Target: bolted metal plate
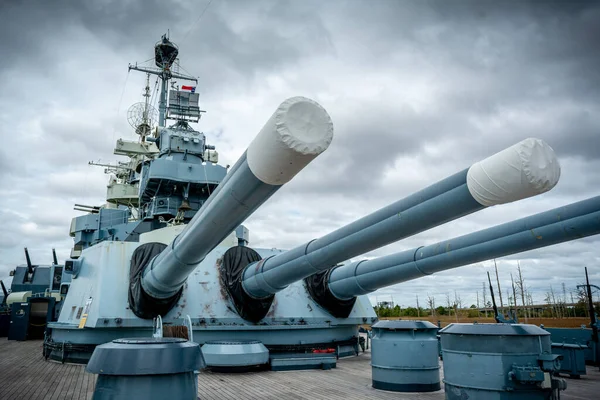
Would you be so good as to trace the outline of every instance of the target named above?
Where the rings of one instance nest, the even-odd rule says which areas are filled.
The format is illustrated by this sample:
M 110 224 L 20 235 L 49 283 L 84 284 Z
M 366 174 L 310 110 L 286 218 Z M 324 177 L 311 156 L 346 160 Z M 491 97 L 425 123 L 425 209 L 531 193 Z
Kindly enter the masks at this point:
M 121 344 L 143 345 L 154 344 L 159 344 L 182 343 L 187 341 L 182 338 L 168 337 L 164 337 L 162 338 L 122 338 L 113 340 L 112 343 Z
M 475 323 L 471 324 L 461 323 L 451 324 L 441 330 L 439 334 L 463 335 L 482 335 L 505 336 L 547 336 L 551 334 L 540 327 L 529 324 L 483 324 Z
M 424 330 L 433 329 L 437 330 L 439 328 L 431 322 L 425 321 L 401 320 L 382 320 L 373 325 L 372 324 L 372 329 L 399 330 Z
M 205 345 L 245 345 L 262 344 L 262 342 L 257 340 L 214 340 L 212 341 L 207 341 L 206 340 Z
M 202 352 L 207 366 L 212 367 L 241 367 L 261 365 L 268 363 L 269 359 L 269 351 L 260 341 L 252 340 L 216 340 L 214 341 L 207 341 L 202 347 Z

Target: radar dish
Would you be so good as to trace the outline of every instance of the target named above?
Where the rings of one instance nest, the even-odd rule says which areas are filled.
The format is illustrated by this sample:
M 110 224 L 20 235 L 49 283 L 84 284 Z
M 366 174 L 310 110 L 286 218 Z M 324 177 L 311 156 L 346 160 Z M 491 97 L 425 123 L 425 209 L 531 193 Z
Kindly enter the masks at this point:
M 158 118 L 158 111 L 152 106 L 143 102 L 139 102 L 132 105 L 127 112 L 127 119 L 129 123 L 135 130 L 138 135 L 143 136 L 149 135 L 152 127 Z

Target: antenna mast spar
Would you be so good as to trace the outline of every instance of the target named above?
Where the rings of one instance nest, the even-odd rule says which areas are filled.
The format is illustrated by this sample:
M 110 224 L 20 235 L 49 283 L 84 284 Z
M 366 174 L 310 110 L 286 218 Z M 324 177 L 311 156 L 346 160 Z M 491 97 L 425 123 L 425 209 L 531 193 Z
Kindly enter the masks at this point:
M 144 72 L 148 74 L 157 75 L 161 80 L 161 89 L 159 103 L 159 126 L 164 128 L 167 111 L 167 93 L 168 81 L 172 78 L 187 80 L 197 83 L 197 79 L 193 76 L 172 72 L 171 68 L 178 55 L 178 47 L 167 38 L 167 35 L 163 35 L 161 41 L 157 42 L 155 46 L 155 65 L 159 68 L 149 67 L 141 67 L 137 65 L 129 65 L 129 70 L 134 70 Z

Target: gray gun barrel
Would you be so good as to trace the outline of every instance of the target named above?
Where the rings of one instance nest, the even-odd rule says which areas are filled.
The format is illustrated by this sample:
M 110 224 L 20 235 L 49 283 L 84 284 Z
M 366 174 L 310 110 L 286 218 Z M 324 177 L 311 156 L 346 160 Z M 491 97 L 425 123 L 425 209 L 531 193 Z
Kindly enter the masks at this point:
M 0 301 L 0 305 L 4 305 L 6 302 L 8 297 L 8 293 L 2 280 L 0 280 L 0 287 L 2 291 L 3 295 L 3 299 L 1 303 Z
M 327 111 L 317 103 L 304 97 L 294 97 L 282 103 L 218 187 L 178 237 L 161 253 L 153 259 L 145 269 L 141 283 L 145 292 L 153 298 L 162 299 L 171 297 L 177 293 L 189 275 L 204 258 L 278 189 L 292 178 L 311 161 L 328 148 L 333 138 L 333 126 Z
M 246 293 L 255 299 L 266 298 L 296 281 L 328 269 L 343 261 L 487 207 L 519 200 L 548 191 L 557 184 L 560 174 L 560 168 L 553 150 L 540 139 L 527 139 L 477 163 L 467 169 L 320 238 L 286 252 L 249 265 L 244 272 L 243 286 Z
M 333 269 L 330 274 L 328 287 L 331 293 L 340 300 L 350 299 L 355 296 L 370 293 L 380 288 L 415 279 L 420 277 L 474 263 L 552 245 L 593 235 L 600 234 L 600 196 L 596 197 L 476 232 L 438 243 L 374 259 L 352 263 Z
M 34 267 L 31 262 L 30 256 L 27 248 L 25 247 L 24 249 L 26 260 L 28 271 L 29 275 L 33 273 Z

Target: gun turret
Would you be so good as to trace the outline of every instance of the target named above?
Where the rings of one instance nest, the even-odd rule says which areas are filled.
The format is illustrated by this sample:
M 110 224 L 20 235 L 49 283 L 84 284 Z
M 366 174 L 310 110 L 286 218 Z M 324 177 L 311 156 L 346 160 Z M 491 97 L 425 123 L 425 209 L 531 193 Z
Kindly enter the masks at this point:
M 540 139 L 527 139 L 423 190 L 324 236 L 288 251 L 248 265 L 243 274 L 243 289 L 248 296 L 255 299 L 267 298 L 293 282 L 327 270 L 345 260 L 480 210 L 486 207 L 515 201 L 546 192 L 555 186 L 560 176 L 560 168 L 553 150 Z
M 209 253 L 284 184 L 290 180 L 313 159 L 327 149 L 333 137 L 333 125 L 327 112 L 316 102 L 302 97 L 294 97 L 281 104 L 225 178 L 182 232 L 168 247 L 148 263 L 138 281 L 131 282 L 130 293 L 130 302 L 141 304 L 145 302 L 164 304 L 179 297 L 182 287 L 188 276 L 205 257 Z M 166 304 L 163 313 L 170 308 Z M 132 309 L 139 308 L 133 305 Z
M 438 243 L 374 259 L 352 263 L 333 269 L 330 273 L 327 286 L 332 296 L 341 300 L 349 300 L 358 295 L 370 293 L 382 287 L 388 286 L 477 262 L 483 261 L 586 237 L 600 233 L 600 196 L 562 207 Z

